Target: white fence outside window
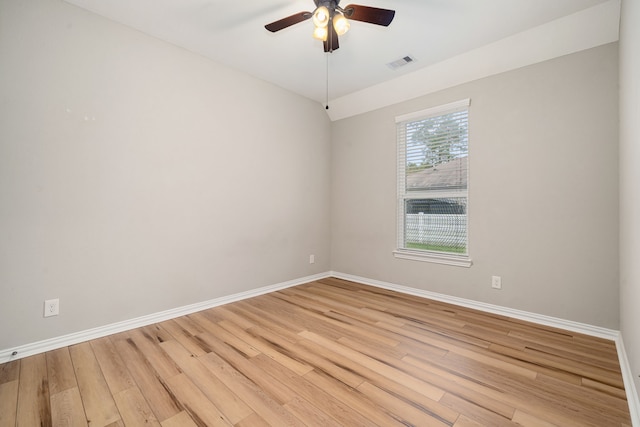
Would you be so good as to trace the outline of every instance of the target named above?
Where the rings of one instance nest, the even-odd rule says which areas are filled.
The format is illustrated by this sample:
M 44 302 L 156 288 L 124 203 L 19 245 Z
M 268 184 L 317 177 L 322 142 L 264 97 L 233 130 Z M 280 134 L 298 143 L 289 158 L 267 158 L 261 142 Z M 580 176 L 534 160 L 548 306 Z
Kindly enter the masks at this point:
M 405 214 L 405 241 L 408 243 L 414 243 L 434 245 L 455 246 L 465 246 L 467 241 L 467 215 L 461 214 L 428 214 L 418 213 L 418 214 Z

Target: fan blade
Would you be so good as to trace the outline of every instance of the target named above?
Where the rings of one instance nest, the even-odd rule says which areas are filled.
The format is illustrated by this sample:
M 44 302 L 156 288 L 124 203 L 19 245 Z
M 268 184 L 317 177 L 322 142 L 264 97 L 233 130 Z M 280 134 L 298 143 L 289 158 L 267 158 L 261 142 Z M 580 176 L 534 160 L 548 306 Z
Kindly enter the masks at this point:
M 323 42 L 324 48 L 324 52 L 332 52 L 339 48 L 338 36 L 333 25 L 329 24 L 328 27 L 328 31 L 327 40 Z
M 391 10 L 372 7 L 353 4 L 345 6 L 344 11 L 344 15 L 349 19 L 365 22 L 378 25 L 387 26 L 391 23 L 395 15 L 395 11 Z
M 266 25 L 265 24 L 265 28 L 271 32 L 276 32 L 293 25 L 311 18 L 312 14 L 311 12 L 300 12 L 295 14 L 271 23 Z

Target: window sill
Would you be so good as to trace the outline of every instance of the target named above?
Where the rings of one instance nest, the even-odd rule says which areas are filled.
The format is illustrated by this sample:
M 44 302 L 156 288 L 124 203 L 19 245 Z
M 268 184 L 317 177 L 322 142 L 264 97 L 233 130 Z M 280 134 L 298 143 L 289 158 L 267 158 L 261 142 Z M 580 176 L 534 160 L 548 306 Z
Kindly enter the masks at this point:
M 466 255 L 459 255 L 420 251 L 414 251 L 402 249 L 399 249 L 392 252 L 396 258 L 416 261 L 427 262 L 449 265 L 464 267 L 469 268 L 472 264 L 472 260 Z

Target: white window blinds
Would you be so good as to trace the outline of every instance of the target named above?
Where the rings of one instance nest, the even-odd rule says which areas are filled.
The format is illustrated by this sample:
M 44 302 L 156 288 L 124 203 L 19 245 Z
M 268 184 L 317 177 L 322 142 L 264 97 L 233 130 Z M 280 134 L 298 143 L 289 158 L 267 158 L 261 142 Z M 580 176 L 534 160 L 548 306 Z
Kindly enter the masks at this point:
M 398 160 L 398 244 L 399 250 L 421 251 L 442 254 L 450 254 L 466 256 L 468 252 L 467 212 L 468 164 L 468 108 L 470 99 L 460 101 L 396 118 L 397 128 Z

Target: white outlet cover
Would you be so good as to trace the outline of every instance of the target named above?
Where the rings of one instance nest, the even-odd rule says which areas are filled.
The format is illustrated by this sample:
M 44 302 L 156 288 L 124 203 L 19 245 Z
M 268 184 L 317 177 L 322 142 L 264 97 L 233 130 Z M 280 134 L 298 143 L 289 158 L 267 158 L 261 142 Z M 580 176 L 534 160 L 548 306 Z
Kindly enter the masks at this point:
M 499 276 L 492 276 L 492 282 L 491 284 L 492 288 L 497 289 L 502 289 L 501 281 L 501 277 Z
M 59 299 L 52 299 L 50 300 L 45 300 L 44 305 L 44 317 L 56 316 L 59 315 Z

